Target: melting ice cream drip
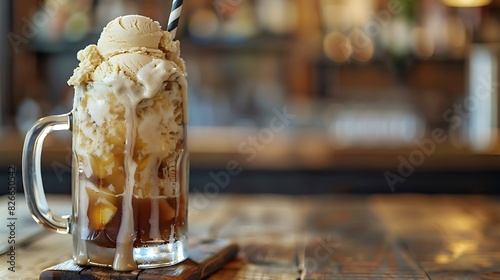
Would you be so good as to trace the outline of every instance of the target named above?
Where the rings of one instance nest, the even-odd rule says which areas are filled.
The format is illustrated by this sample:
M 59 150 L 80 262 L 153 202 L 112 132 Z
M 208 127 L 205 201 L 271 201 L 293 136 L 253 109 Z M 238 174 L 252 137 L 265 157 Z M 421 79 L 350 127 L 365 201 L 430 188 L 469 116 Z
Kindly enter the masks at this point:
M 154 240 L 161 240 L 161 235 L 159 225 L 159 194 L 160 196 L 159 189 L 159 179 L 157 174 L 152 173 L 158 170 L 161 164 L 162 159 L 157 158 L 156 159 L 156 163 L 150 173 L 149 179 L 151 190 L 150 189 L 151 203 L 151 213 L 149 221 L 150 225 L 149 237 Z
M 125 175 L 126 177 L 122 203 L 122 216 L 116 242 L 116 252 L 113 264 L 114 270 L 123 270 L 136 269 L 137 265 L 133 258 L 134 223 L 132 202 L 135 179 L 134 177 L 137 166 L 133 159 L 133 154 L 135 143 L 137 128 L 137 116 L 136 112 L 137 104 L 142 100 L 140 97 L 141 88 L 139 87 L 129 79 L 119 74 L 112 74 L 103 80 L 112 90 L 112 92 L 116 95 L 117 99 L 125 108 L 126 139 L 125 143 L 124 160 Z
M 135 173 L 137 168 L 137 164 L 133 159 L 133 155 L 138 126 L 138 119 L 136 111 L 138 105 L 142 100 L 153 98 L 157 93 L 161 91 L 163 83 L 171 79 L 176 70 L 174 65 L 165 61 L 159 60 L 153 60 L 139 71 L 137 75 L 139 86 L 127 77 L 121 74 L 113 74 L 108 76 L 103 80 L 108 86 L 125 108 L 126 137 L 124 165 L 126 174 L 126 183 L 122 203 L 122 217 L 120 227 L 117 238 L 116 252 L 113 264 L 113 269 L 118 270 L 136 269 L 137 265 L 133 258 L 134 227 L 132 201 L 133 197 L 135 182 Z M 150 234 L 150 238 L 161 238 L 159 227 L 159 206 L 158 201 L 159 189 L 158 182 L 151 185 L 151 212 L 150 223 L 151 227 Z

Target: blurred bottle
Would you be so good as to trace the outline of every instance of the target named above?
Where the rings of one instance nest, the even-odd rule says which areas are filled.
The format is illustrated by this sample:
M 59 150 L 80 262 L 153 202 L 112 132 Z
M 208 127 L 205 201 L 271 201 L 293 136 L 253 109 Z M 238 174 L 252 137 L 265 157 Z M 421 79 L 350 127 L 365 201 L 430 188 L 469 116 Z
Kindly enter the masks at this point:
M 372 104 L 351 103 L 347 104 L 332 104 L 326 110 L 325 119 L 329 140 L 334 148 L 346 148 L 350 147 L 365 148 L 384 148 L 407 147 L 413 145 L 415 140 L 423 137 L 424 125 L 411 107 L 404 104 Z
M 194 41 L 201 43 L 207 43 L 215 40 L 218 36 L 220 29 L 220 22 L 218 17 L 216 13 L 213 9 L 205 8 L 201 7 L 194 10 L 188 21 L 188 28 L 189 34 Z
M 469 88 L 468 93 L 461 104 L 455 104 L 453 120 L 452 125 L 460 126 L 463 121 L 466 125 L 464 130 L 466 139 L 473 150 L 480 151 L 487 151 L 497 146 L 498 136 L 497 134 L 500 127 L 499 101 L 500 61 L 500 44 L 472 44 L 469 58 Z
M 42 111 L 40 105 L 34 100 L 30 98 L 25 98 L 21 103 L 17 111 L 15 118 L 15 123 L 20 135 L 24 136 L 33 124 L 37 120 L 42 117 Z
M 237 6 L 233 15 L 225 20 L 222 20 L 221 25 L 221 38 L 225 41 L 229 42 L 245 40 L 250 38 L 256 35 L 259 31 L 256 21 L 254 12 L 252 4 L 247 1 L 236 1 L 242 3 Z
M 72 41 L 78 41 L 85 37 L 90 31 L 92 27 L 92 21 L 91 14 L 93 2 L 90 0 L 80 0 L 76 1 L 62 0 L 48 0 L 33 14 L 31 23 L 33 26 L 34 30 L 40 30 L 37 33 L 38 38 L 43 41 L 56 42 L 61 40 Z
M 11 77 L 12 73 L 11 62 L 11 56 L 10 54 L 13 48 L 9 45 L 9 40 L 5 40 L 0 41 L 0 65 L 3 65 L 0 69 L 0 135 L 0 137 L 5 127 L 3 126 L 6 124 L 10 117 L 4 105 L 8 99 L 11 93 L 10 87 L 13 79 Z M 3 24 L 0 24 L 0 34 L 7 34 L 11 31 L 10 29 L 10 25 L 8 22 L 9 15 L 11 11 L 11 7 L 9 1 L 0 1 L 0 22 Z
M 105 27 L 107 23 L 119 16 L 130 14 L 138 14 L 138 9 L 137 5 L 135 1 L 129 0 L 99 0 L 97 5 L 95 14 L 96 18 L 96 24 L 98 29 L 100 30 Z
M 297 7 L 294 1 L 284 0 L 257 0 L 255 4 L 256 17 L 259 27 L 264 31 L 277 35 L 286 35 L 292 33 L 296 28 L 298 20 L 298 12 Z

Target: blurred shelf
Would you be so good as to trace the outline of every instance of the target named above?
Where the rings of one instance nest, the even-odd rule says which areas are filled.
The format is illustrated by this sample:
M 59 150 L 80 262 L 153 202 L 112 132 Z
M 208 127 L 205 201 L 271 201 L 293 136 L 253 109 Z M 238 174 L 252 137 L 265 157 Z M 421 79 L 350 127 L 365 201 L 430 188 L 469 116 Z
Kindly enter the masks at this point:
M 288 52 L 292 45 L 292 38 L 287 36 L 280 36 L 261 35 L 248 38 L 229 39 L 220 38 L 216 38 L 208 40 L 198 40 L 187 36 L 180 38 L 182 48 L 188 51 L 196 51 L 216 53 L 220 53 L 225 55 L 232 54 L 236 54 L 255 55 L 273 53 L 283 54 Z
M 253 54 L 258 53 L 282 53 L 287 51 L 291 48 L 292 38 L 289 36 L 273 36 L 265 34 L 248 38 L 215 38 L 207 40 L 198 39 L 185 36 L 177 39 L 181 41 L 181 47 L 184 49 L 195 49 L 198 51 L 208 52 L 235 53 L 248 53 Z M 29 50 L 35 53 L 56 55 L 57 54 L 76 54 L 79 50 L 90 44 L 97 44 L 101 31 L 96 30 L 89 33 L 82 39 L 78 41 L 72 41 L 62 40 L 53 42 L 41 39 L 34 39 L 29 46 Z
M 49 55 L 69 54 L 76 56 L 77 52 L 82 49 L 86 46 L 90 44 L 96 44 L 101 32 L 99 31 L 93 31 L 88 33 L 84 38 L 78 41 L 68 41 L 64 40 L 51 42 L 52 41 L 43 40 L 38 38 L 33 40 L 29 46 L 29 50 L 35 53 Z
M 189 141 L 190 159 L 192 167 L 204 169 L 225 169 L 228 162 L 235 161 L 243 168 L 251 170 L 342 170 L 346 171 L 365 170 L 380 171 L 397 170 L 403 160 L 409 161 L 410 155 L 418 150 L 420 154 L 422 149 L 415 147 L 387 148 L 368 148 L 352 147 L 341 149 L 336 149 L 334 144 L 328 141 L 324 132 L 317 129 L 305 129 L 285 131 L 279 134 L 275 134 L 273 140 L 268 144 L 252 145 L 248 138 L 259 135 L 260 130 L 255 128 L 219 127 L 189 127 Z M 420 171 L 500 171 L 500 158 L 498 150 L 482 153 L 478 153 L 462 149 L 455 149 L 453 145 L 445 143 L 435 147 L 435 151 L 425 156 L 423 162 L 415 167 Z M 0 135 L 0 166 L 16 165 L 20 167 L 21 161 L 23 139 L 14 132 L 6 132 Z M 42 166 L 49 166 L 55 162 L 66 163 L 71 156 L 71 143 L 69 139 L 61 141 L 54 137 L 48 136 L 45 142 Z

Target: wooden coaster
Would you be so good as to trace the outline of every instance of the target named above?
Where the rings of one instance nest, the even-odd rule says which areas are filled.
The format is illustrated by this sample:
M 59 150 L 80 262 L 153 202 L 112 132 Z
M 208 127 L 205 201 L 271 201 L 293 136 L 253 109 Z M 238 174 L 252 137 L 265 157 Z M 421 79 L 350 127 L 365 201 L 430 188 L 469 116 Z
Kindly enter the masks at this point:
M 190 280 L 199 279 L 203 279 L 220 269 L 227 262 L 235 258 L 238 252 L 238 246 L 231 241 L 219 239 L 213 239 L 209 240 L 205 240 L 194 243 L 190 246 L 189 255 L 188 259 L 180 263 L 173 266 L 151 269 L 147 269 L 128 272 L 121 272 L 115 271 L 109 268 L 97 267 L 84 267 L 76 265 L 73 260 L 69 260 L 44 270 L 40 275 L 40 279 L 46 280 L 51 279 L 138 279 L 142 280 L 163 279 L 186 279 Z

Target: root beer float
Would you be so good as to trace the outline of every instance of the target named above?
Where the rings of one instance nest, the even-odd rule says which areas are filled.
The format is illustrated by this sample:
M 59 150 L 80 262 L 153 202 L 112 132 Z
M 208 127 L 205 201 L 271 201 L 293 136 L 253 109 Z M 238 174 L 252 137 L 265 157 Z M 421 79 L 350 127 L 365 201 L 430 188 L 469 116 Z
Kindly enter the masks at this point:
M 75 260 L 79 265 L 106 264 L 120 271 L 174 264 L 187 258 L 187 218 L 188 158 L 186 145 L 187 101 L 187 86 L 184 62 L 180 57 L 179 42 L 173 41 L 169 33 L 162 30 L 158 22 L 142 16 L 130 15 L 115 19 L 105 27 L 97 44 L 88 46 L 77 54 L 80 63 L 67 83 L 75 87 L 73 115 L 73 143 L 75 171 L 73 175 L 75 190 L 74 213 L 78 213 L 73 222 L 77 224 L 73 231 Z

